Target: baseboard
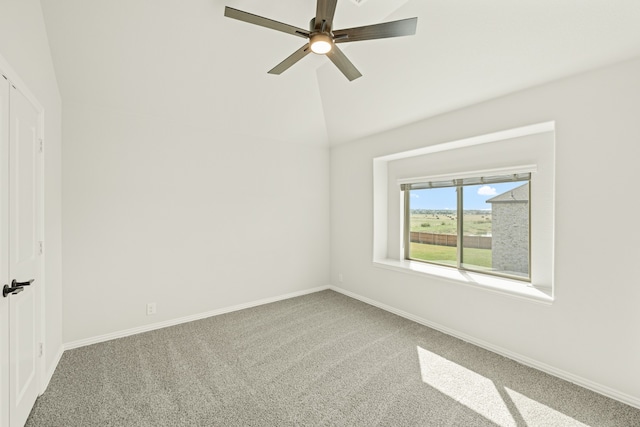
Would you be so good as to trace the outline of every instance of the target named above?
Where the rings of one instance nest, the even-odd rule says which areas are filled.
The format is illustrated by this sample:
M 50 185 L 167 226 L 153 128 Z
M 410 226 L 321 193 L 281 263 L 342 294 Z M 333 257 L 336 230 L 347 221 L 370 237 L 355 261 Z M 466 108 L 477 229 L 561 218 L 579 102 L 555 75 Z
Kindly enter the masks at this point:
M 624 393 L 609 387 L 541 362 L 468 335 L 420 317 L 341 288 L 333 285 L 327 287 L 332 290 L 418 323 L 457 338 L 516 361 L 522 364 L 568 381 L 585 388 L 608 397 L 640 409 L 640 398 Z
M 46 390 L 61 359 L 64 351 L 64 346 L 61 345 L 58 349 L 58 351 L 51 366 L 49 366 L 41 383 L 41 389 L 39 395 L 43 394 Z
M 163 328 L 215 316 L 245 309 L 271 303 L 296 297 L 329 289 L 329 285 L 313 288 L 269 298 L 254 301 L 233 306 L 165 321 L 142 326 L 79 340 L 63 344 L 64 350 L 69 350 L 111 340 L 125 337 Z

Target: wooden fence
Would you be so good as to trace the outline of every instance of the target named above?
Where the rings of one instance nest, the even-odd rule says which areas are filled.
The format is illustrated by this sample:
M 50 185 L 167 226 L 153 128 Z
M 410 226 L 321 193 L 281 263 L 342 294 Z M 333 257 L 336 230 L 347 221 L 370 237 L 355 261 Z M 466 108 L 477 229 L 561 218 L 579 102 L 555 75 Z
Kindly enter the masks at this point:
M 410 234 L 410 241 L 416 243 L 428 244 L 444 246 L 457 247 L 457 236 L 449 234 L 441 234 L 421 232 L 412 232 Z M 463 236 L 463 247 L 467 248 L 492 249 L 492 238 L 488 236 Z

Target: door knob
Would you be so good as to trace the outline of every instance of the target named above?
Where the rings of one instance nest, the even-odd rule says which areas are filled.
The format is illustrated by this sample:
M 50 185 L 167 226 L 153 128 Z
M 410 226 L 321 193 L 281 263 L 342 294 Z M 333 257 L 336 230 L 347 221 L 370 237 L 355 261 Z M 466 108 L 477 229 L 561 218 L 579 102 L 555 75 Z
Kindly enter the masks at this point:
M 5 284 L 2 291 L 3 297 L 7 297 L 10 294 L 15 294 L 23 291 L 25 289 L 21 286 L 15 286 L 9 287 L 9 286 Z
M 24 282 L 18 282 L 16 281 L 18 280 L 14 279 L 11 284 L 12 287 L 22 287 L 31 285 L 34 280 L 36 279 L 32 279 L 28 281 Z
M 11 284 L 11 287 L 7 285 L 4 285 L 2 293 L 3 293 L 3 297 L 7 297 L 10 294 L 16 294 L 21 292 L 24 290 L 24 286 L 29 286 L 35 280 L 33 279 L 32 279 L 26 282 L 18 282 L 14 279 Z

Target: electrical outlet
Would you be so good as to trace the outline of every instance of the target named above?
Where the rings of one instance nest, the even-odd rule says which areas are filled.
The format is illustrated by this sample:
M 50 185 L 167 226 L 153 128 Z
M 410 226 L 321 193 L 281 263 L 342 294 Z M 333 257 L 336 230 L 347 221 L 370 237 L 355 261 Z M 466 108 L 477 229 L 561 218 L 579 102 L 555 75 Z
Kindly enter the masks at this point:
M 339 283 L 343 283 L 344 279 L 343 274 L 341 273 L 338 274 L 338 279 Z
M 147 306 L 147 315 L 152 315 L 156 314 L 156 303 L 148 303 Z

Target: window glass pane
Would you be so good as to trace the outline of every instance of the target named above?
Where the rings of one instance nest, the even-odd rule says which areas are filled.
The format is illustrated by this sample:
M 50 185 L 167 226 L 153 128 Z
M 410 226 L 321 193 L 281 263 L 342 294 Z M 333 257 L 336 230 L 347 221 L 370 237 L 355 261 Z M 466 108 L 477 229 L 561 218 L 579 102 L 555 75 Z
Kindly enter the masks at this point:
M 463 208 L 462 267 L 470 269 L 491 272 L 525 278 L 529 278 L 529 181 L 518 181 L 506 183 L 495 183 L 487 185 L 472 185 L 463 187 Z
M 419 260 L 454 266 L 457 266 L 457 193 L 455 187 L 413 190 L 409 191 L 410 219 L 410 241 L 409 258 Z

